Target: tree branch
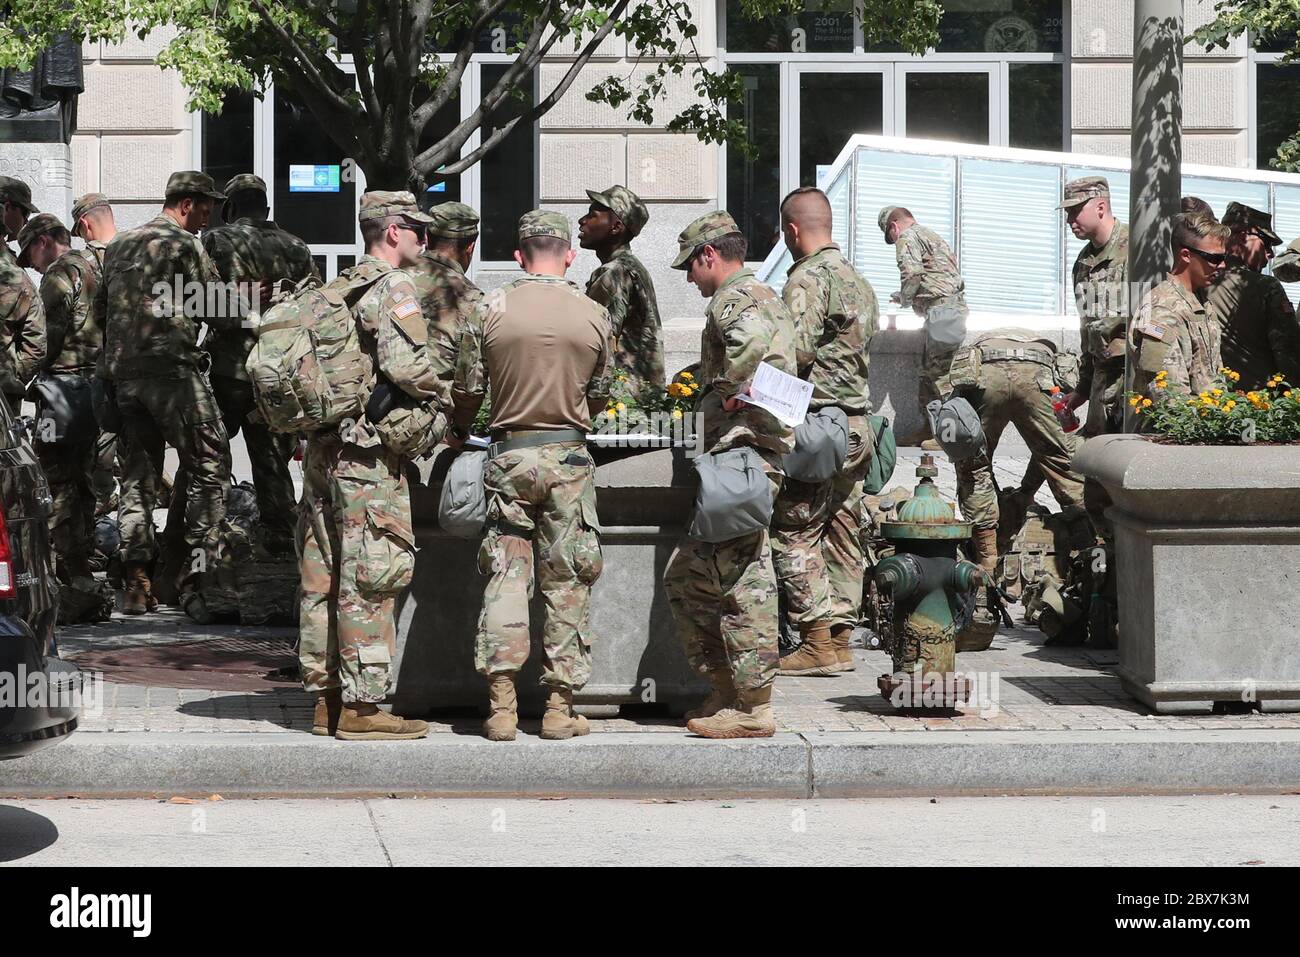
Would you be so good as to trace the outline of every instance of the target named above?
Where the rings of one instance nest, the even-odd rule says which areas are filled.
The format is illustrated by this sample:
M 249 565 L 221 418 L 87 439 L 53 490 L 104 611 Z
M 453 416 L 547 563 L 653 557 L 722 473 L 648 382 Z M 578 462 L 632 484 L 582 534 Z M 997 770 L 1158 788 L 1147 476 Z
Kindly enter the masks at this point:
M 326 115 L 332 113 L 336 115 L 341 114 L 350 120 L 356 117 L 355 109 L 323 75 L 295 37 L 289 33 L 272 17 L 271 12 L 261 0 L 251 0 L 252 4 L 256 8 L 271 31 L 293 50 L 295 63 L 309 83 L 304 85 L 313 87 L 322 102 L 328 104 L 330 109 L 322 111 Z M 329 68 L 335 73 L 343 75 L 332 63 Z
M 505 7 L 510 0 L 494 0 L 487 4 L 480 4 L 481 14 L 471 26 L 466 39 L 458 51 L 443 81 L 435 92 L 414 111 L 412 119 L 417 135 L 421 133 L 437 112 L 450 101 L 452 95 L 459 87 L 460 82 L 474 52 L 478 35 L 491 19 Z

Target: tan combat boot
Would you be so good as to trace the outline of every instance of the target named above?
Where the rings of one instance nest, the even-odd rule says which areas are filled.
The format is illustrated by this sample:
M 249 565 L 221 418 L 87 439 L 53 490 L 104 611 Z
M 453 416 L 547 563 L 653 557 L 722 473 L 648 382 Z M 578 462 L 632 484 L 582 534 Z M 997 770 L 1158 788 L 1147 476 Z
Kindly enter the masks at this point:
M 409 740 L 423 738 L 428 734 L 428 724 L 421 720 L 408 720 L 383 712 L 373 703 L 357 702 L 353 703 L 343 702 L 335 736 L 339 740 Z
M 739 691 L 738 707 L 734 709 L 724 709 L 711 717 L 695 719 L 688 722 L 688 730 L 703 737 L 721 739 L 759 737 L 770 737 L 775 734 L 776 726 L 771 703 L 772 686 L 770 684 L 762 688 Z
M 801 629 L 804 641 L 794 652 L 780 659 L 779 673 L 783 675 L 804 676 L 831 676 L 841 671 L 835 649 L 832 643 L 829 627 L 826 622 L 818 622 Z
M 706 699 L 696 708 L 686 712 L 684 716 L 687 721 L 698 718 L 711 717 L 724 708 L 731 708 L 735 706 L 737 694 L 729 667 L 728 669 L 711 670 L 708 674 L 712 690 Z
M 124 563 L 123 572 L 124 589 L 123 614 L 138 615 L 153 611 L 157 606 L 157 601 L 152 595 L 150 579 L 143 563 L 139 562 Z
M 561 740 L 588 734 L 590 729 L 586 717 L 574 714 L 572 707 L 572 689 L 553 686 L 549 694 L 540 734 L 541 738 L 551 740 Z
M 313 720 L 312 734 L 319 736 L 334 736 L 338 725 L 342 704 L 340 688 L 332 688 L 318 693 L 314 711 Z
M 850 646 L 850 639 L 854 629 L 852 625 L 838 625 L 831 628 L 831 642 L 837 658 L 839 672 L 851 672 L 856 670 L 856 664 Z
M 992 576 L 996 571 L 998 557 L 997 528 L 984 529 L 978 528 L 973 531 L 972 542 L 975 557 L 975 562 Z
M 955 647 L 956 652 L 977 652 L 987 650 L 991 645 L 998 632 L 999 618 L 989 606 L 988 593 L 982 586 L 977 593 L 976 606 L 970 621 L 956 636 Z M 972 539 L 976 562 L 992 579 L 996 572 L 998 556 L 997 528 L 975 529 Z
M 515 741 L 517 730 L 517 699 L 513 673 L 499 673 L 490 676 L 488 689 L 491 713 L 482 726 L 486 739 L 494 741 Z

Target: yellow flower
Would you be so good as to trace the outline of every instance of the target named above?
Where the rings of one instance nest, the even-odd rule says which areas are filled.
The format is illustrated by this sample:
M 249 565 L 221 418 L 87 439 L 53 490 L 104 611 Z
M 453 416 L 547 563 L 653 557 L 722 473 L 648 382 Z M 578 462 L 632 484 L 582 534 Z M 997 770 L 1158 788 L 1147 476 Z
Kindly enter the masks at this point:
M 680 383 L 672 383 L 667 387 L 667 391 L 670 396 L 681 398 L 689 394 L 688 387 Z
M 1142 408 L 1150 407 L 1152 404 L 1152 400 L 1148 398 L 1142 400 Z
M 687 372 L 682 372 L 680 375 L 680 379 L 684 382 L 694 382 L 694 377 L 691 373 Z
M 678 409 L 672 409 L 672 419 L 683 419 L 683 414 L 682 410 Z
M 1130 406 L 1136 408 L 1140 402 L 1140 398 L 1134 395 L 1129 402 Z
M 1225 403 L 1223 407 L 1224 411 L 1230 412 L 1234 408 L 1236 404 L 1235 400 L 1230 400 Z
M 1214 388 L 1216 389 L 1211 390 L 1211 394 L 1216 397 L 1223 396 L 1223 390 L 1219 388 Z
M 1291 390 L 1287 390 L 1283 393 L 1284 397 L 1288 398 L 1292 397 L 1293 391 Z
M 1227 375 L 1231 380 L 1235 382 L 1239 381 L 1241 377 L 1239 373 L 1230 371 Z
M 627 411 L 627 407 L 625 403 L 621 402 L 617 402 L 616 407 L 617 411 L 621 414 Z
M 628 376 L 621 374 L 617 377 L 617 381 L 622 382 L 628 382 Z

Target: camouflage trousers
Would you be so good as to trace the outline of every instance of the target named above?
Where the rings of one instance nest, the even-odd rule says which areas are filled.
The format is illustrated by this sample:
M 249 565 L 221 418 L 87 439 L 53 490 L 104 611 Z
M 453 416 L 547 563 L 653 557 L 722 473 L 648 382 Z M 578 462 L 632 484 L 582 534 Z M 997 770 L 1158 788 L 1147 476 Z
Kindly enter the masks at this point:
M 603 569 L 594 478 L 596 469 L 583 443 L 563 443 L 503 452 L 489 460 L 485 472 L 489 528 L 478 555 L 480 573 L 490 576 L 485 591 L 476 634 L 475 666 L 482 675 L 519 672 L 531 651 L 529 602 L 536 586 L 541 592 L 545 609 L 542 628 L 543 684 L 577 690 L 585 685 L 591 674 L 591 646 L 589 626 L 590 591 Z
M 391 665 L 395 646 L 395 607 L 397 595 L 408 585 L 414 572 L 415 550 L 409 493 L 400 459 L 380 449 L 362 449 L 330 435 L 309 438 L 304 463 L 303 496 L 297 527 L 301 579 L 299 659 L 303 685 L 311 693 L 341 686 L 344 702 L 382 702 L 392 691 Z
M 1055 499 L 1064 508 L 1082 504 L 1083 479 L 1069 467 L 1073 444 L 1064 432 L 1043 386 L 1043 365 L 1024 361 L 984 362 L 980 369 L 980 388 L 959 390 L 980 414 L 986 442 L 985 452 L 956 463 L 959 506 L 964 520 L 973 522 L 977 529 L 997 528 L 999 515 L 992 460 L 1002 433 L 1008 424 L 1014 424 L 1043 472 Z
M 120 460 L 118 454 L 118 437 L 116 433 L 100 432 L 94 447 L 94 466 L 92 476 L 92 487 L 97 509 L 102 510 L 106 508 L 117 491 L 118 481 L 120 474 Z
M 826 621 L 832 627 L 843 625 L 856 626 L 859 620 L 865 563 L 860 533 L 866 522 L 863 497 L 863 480 L 870 465 L 875 439 L 866 416 L 850 416 L 850 441 L 848 457 L 839 473 L 822 483 L 812 484 L 786 479 L 775 502 L 771 530 L 775 571 L 788 606 L 791 623 L 799 627 Z
M 61 577 L 68 568 L 83 564 L 94 549 L 95 499 L 92 484 L 92 476 L 95 460 L 95 444 L 91 442 L 70 443 L 66 442 L 45 443 L 37 442 L 35 449 L 53 498 L 49 516 L 50 541 Z
M 737 690 L 754 690 L 772 683 L 779 666 L 778 587 L 769 532 L 765 529 L 717 545 L 684 537 L 672 555 L 665 569 L 663 586 L 690 665 L 700 673 L 729 670 Z M 775 495 L 779 493 L 783 479 L 774 455 L 763 453 Z
M 116 400 L 123 422 L 119 435 L 122 475 L 119 511 L 124 561 L 150 562 L 155 556 L 153 512 L 163 471 L 165 446 L 175 447 L 179 461 L 178 473 L 189 475 L 190 495 L 185 513 L 185 540 L 195 560 L 190 572 L 214 569 L 223 558 L 226 497 L 230 485 L 231 461 L 227 436 L 206 377 L 194 369 L 183 369 L 172 375 L 116 381 Z
M 242 431 L 249 459 L 259 512 L 259 522 L 272 539 L 278 539 L 288 545 L 294 533 L 296 510 L 293 482 L 288 463 L 297 444 L 296 437 L 276 433 L 260 422 L 249 422 L 249 416 L 257 410 L 251 382 L 227 376 L 214 375 L 211 379 L 213 390 L 228 436 L 232 439 Z

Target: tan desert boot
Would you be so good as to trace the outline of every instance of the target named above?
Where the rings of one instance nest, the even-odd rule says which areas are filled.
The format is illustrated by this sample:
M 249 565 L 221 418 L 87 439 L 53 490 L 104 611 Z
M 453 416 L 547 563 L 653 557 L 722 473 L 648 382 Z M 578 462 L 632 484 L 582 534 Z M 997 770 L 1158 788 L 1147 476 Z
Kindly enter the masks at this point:
M 572 689 L 553 687 L 549 694 L 540 734 L 543 739 L 554 740 L 561 740 L 588 734 L 590 729 L 587 719 L 574 713 L 572 707 Z
M 313 720 L 312 734 L 319 736 L 334 736 L 337 729 L 342 704 L 340 688 L 331 688 L 319 693 L 315 705 Z
M 129 615 L 140 615 L 154 610 L 157 606 L 157 601 L 152 596 L 150 579 L 143 563 L 139 562 L 124 563 L 123 572 L 124 592 L 123 613 Z
M 850 625 L 837 625 L 831 631 L 831 642 L 835 652 L 839 672 L 851 672 L 856 670 L 856 664 L 850 646 L 850 641 L 854 628 Z
M 483 723 L 484 735 L 489 741 L 514 741 L 517 733 L 517 699 L 513 673 L 498 673 L 490 676 L 488 689 L 491 713 Z
M 409 740 L 423 738 L 428 734 L 428 724 L 421 720 L 407 720 L 381 711 L 375 704 L 362 702 L 349 703 L 345 702 L 342 706 L 335 737 L 341 740 Z
M 829 676 L 840 672 L 839 662 L 831 638 L 829 627 L 826 622 L 817 622 L 802 629 L 804 641 L 794 652 L 780 659 L 779 673 L 783 675 L 804 676 Z
M 687 721 L 697 718 L 710 717 L 725 708 L 735 707 L 737 693 L 729 669 L 711 670 L 708 675 L 712 690 L 706 699 L 696 708 L 686 712 L 684 716 Z
M 739 691 L 739 707 L 734 709 L 724 709 L 712 717 L 695 719 L 688 722 L 688 730 L 703 737 L 722 739 L 758 737 L 770 737 L 775 734 L 776 726 L 771 703 L 772 687 L 770 683 L 762 688 Z

